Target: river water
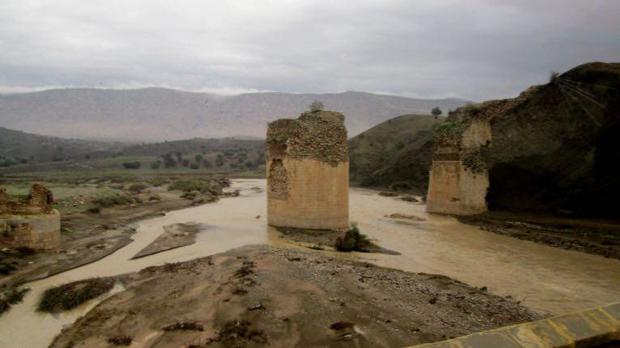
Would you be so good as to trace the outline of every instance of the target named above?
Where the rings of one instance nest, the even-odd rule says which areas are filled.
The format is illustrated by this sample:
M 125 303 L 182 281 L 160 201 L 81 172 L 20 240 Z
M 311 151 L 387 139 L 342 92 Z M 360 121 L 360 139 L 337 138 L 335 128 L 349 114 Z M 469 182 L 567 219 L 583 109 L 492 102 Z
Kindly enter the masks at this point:
M 356 254 L 352 256 L 384 266 L 408 271 L 442 274 L 478 287 L 487 286 L 490 292 L 500 295 L 510 295 L 534 310 L 544 313 L 560 314 L 620 300 L 620 261 L 587 254 L 559 249 L 485 232 L 475 227 L 459 223 L 455 218 L 426 214 L 423 204 L 413 204 L 389 197 L 379 196 L 376 191 L 353 188 L 350 193 L 350 205 L 351 221 L 356 222 L 361 230 L 385 248 L 397 251 L 402 255 Z M 97 304 L 101 299 L 91 301 L 70 312 L 54 315 L 35 312 L 37 302 L 44 289 L 69 282 L 91 277 L 110 276 L 137 271 L 145 267 L 172 262 L 184 261 L 225 251 L 244 245 L 263 243 L 277 243 L 266 224 L 265 180 L 234 180 L 231 188 L 240 190 L 240 197 L 222 199 L 216 203 L 171 212 L 164 216 L 141 221 L 132 243 L 100 261 L 45 279 L 27 284 L 31 289 L 24 301 L 0 317 L 0 347 L 46 347 L 64 326 L 71 324 Z M 167 224 L 193 222 L 207 224 L 209 229 L 199 234 L 195 244 L 134 260 L 129 259 L 158 236 Z M 426 220 L 419 222 L 401 223 L 385 216 L 393 213 L 415 215 Z M 118 285 L 112 293 L 123 290 Z

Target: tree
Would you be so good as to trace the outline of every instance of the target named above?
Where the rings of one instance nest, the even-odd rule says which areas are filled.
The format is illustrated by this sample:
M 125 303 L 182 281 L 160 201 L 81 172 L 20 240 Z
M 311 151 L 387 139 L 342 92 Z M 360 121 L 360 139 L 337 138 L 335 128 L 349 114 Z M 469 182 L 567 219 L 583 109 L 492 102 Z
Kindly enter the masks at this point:
M 550 74 L 549 81 L 550 84 L 555 84 L 557 82 L 560 75 L 560 73 L 556 71 L 552 71 Z
M 134 161 L 130 162 L 125 162 L 122 164 L 125 169 L 138 169 L 141 167 L 141 163 L 138 161 Z
M 215 162 L 216 166 L 218 167 L 222 167 L 224 164 L 224 156 L 223 158 L 222 154 L 218 154 L 216 159 Z
M 170 153 L 168 153 L 161 156 L 163 159 L 165 168 L 171 168 L 176 167 L 177 163 L 174 159 L 172 154 Z
M 434 117 L 436 118 L 442 114 L 442 110 L 438 107 L 434 107 L 431 112 Z
M 321 101 L 315 100 L 310 104 L 309 108 L 311 112 L 316 112 L 320 111 L 324 109 L 324 105 Z
M 151 163 L 151 169 L 152 169 L 156 170 L 160 168 L 162 163 L 160 160 L 158 160 L 156 161 Z

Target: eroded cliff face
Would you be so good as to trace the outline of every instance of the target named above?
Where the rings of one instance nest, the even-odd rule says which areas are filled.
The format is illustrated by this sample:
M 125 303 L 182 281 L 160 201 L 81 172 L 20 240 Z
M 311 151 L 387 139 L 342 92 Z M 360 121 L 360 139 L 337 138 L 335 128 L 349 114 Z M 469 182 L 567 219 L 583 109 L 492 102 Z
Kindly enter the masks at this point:
M 529 88 L 516 98 L 492 101 L 457 109 L 436 129 L 435 146 L 431 175 L 440 175 L 439 167 L 447 160 L 459 161 L 465 172 L 450 167 L 452 174 L 429 181 L 434 191 L 439 190 L 434 182 L 456 180 L 458 185 L 452 183 L 448 200 L 471 201 L 465 206 L 479 201 L 481 186 L 477 176 L 468 174 L 468 169 L 488 177 L 488 189 L 484 195 L 486 204 L 492 210 L 531 211 L 579 216 L 618 217 L 620 212 L 617 199 L 620 195 L 620 132 L 620 64 L 590 63 L 575 68 L 552 79 L 548 84 Z M 435 194 L 429 190 L 429 206 Z M 477 123 L 487 124 L 481 128 Z
M 344 125 L 344 116 L 340 113 L 328 111 L 305 112 L 297 119 L 280 119 L 269 124 L 267 138 L 268 221 L 270 225 L 286 227 L 338 230 L 348 228 L 348 208 L 349 170 L 347 134 Z

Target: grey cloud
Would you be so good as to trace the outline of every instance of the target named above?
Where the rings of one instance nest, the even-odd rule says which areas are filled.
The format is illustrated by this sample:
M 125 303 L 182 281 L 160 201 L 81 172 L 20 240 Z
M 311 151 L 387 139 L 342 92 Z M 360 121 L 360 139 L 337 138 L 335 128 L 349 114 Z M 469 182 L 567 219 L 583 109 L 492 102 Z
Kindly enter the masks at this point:
M 425 97 L 458 96 L 477 100 L 514 95 L 531 84 L 543 82 L 552 70 L 563 70 L 588 61 L 618 61 L 620 57 L 619 23 L 620 3 L 615 1 L 553 0 L 403 1 L 315 1 L 190 1 L 158 2 L 147 0 L 121 1 L 61 1 L 4 0 L 0 4 L 0 84 L 7 89 L 48 86 L 166 86 L 192 90 L 266 90 L 290 92 L 331 92 L 347 90 L 377 91 L 394 94 Z

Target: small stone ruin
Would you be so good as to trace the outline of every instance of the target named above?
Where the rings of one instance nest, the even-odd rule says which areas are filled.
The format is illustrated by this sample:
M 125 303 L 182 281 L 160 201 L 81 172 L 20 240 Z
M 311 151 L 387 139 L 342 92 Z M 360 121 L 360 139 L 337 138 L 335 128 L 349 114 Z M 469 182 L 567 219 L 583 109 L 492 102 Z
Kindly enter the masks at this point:
M 33 184 L 29 194 L 26 198 L 13 200 L 9 199 L 6 189 L 0 187 L 0 245 L 4 245 L 10 247 L 25 247 L 42 250 L 55 250 L 59 248 L 60 244 L 60 213 L 52 207 L 54 201 L 52 192 L 44 186 L 40 184 Z
M 298 119 L 280 119 L 270 123 L 267 132 L 268 223 L 274 226 L 298 228 L 340 230 L 348 228 L 349 222 L 349 167 L 347 133 L 344 123 L 344 115 L 336 112 L 320 110 L 302 113 Z

